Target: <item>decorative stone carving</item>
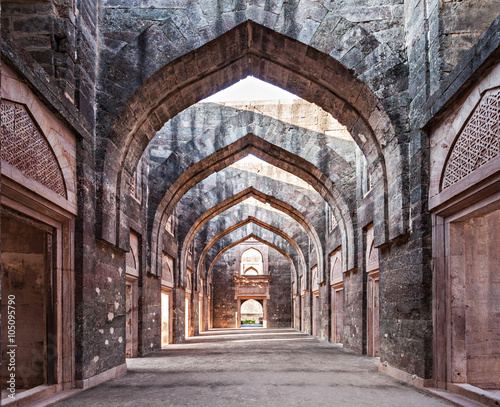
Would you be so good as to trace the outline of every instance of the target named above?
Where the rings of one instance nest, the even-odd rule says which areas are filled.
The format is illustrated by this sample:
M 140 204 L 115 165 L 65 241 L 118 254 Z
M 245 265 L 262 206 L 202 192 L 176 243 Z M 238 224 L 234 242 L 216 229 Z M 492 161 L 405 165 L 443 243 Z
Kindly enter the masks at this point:
M 13 166 L 23 173 L 26 177 L 31 178 L 60 195 L 66 197 L 65 185 L 63 175 L 55 156 L 47 140 L 37 127 L 35 123 L 23 105 L 3 100 L 1 103 L 2 124 L 1 129 L 1 159 Z
M 333 209 L 329 208 L 330 218 L 330 232 L 334 230 L 338 225 L 338 222 L 334 215 Z
M 367 265 L 367 270 L 370 271 L 374 270 L 379 268 L 378 249 L 374 248 L 374 243 L 372 242 L 370 247 L 368 260 Z
M 162 265 L 162 279 L 166 281 L 166 282 L 173 283 L 173 277 L 174 259 L 170 256 L 164 253 L 163 252 Z
M 269 289 L 270 275 L 257 275 L 247 276 L 235 275 L 234 278 L 236 288 L 235 293 L 235 298 L 251 296 L 256 296 L 260 297 L 269 298 Z
M 483 97 L 483 98 L 464 127 L 455 144 L 446 164 L 442 184 L 442 189 L 446 189 L 488 162 L 492 159 L 500 154 L 500 89 Z
M 317 266 L 314 266 L 311 271 L 312 271 L 312 290 L 315 295 L 318 295 L 319 291 L 318 273 L 318 269 Z
M 341 251 L 340 249 L 331 255 L 330 260 L 331 264 L 330 283 L 332 285 L 337 284 L 343 282 L 343 278 L 341 262 Z
M 132 248 L 130 251 L 126 253 L 126 266 L 132 268 L 132 269 L 136 269 L 136 261 L 135 256 L 132 250 Z

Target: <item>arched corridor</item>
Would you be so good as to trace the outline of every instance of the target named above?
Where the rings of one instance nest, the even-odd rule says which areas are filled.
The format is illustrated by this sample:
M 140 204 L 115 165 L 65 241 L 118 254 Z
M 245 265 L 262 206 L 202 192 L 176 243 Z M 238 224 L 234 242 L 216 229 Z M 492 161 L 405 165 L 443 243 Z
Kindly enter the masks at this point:
M 0 188 L 1 404 L 22 407 L 48 405 L 70 397 L 61 405 L 333 405 L 438 405 L 500 405 L 500 282 L 498 250 L 500 235 L 500 7 L 498 0 L 335 0 L 197 0 L 1 0 L 1 168 Z

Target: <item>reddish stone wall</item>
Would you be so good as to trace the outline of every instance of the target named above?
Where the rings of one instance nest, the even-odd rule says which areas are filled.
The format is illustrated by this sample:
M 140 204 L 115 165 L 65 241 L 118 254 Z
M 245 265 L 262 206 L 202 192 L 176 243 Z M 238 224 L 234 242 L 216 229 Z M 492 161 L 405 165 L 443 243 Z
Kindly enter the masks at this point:
M 487 215 L 473 218 L 467 221 L 452 225 L 450 259 L 452 290 L 451 306 L 452 352 L 453 357 L 452 382 L 464 382 L 484 388 L 497 388 L 500 384 L 500 315 L 497 311 L 500 307 L 500 274 L 498 266 L 498 245 L 500 241 L 500 209 Z
M 236 317 L 238 309 L 235 297 L 235 284 L 233 278 L 236 260 L 236 252 L 235 248 L 231 248 L 224 253 L 217 261 L 212 271 L 213 326 L 216 328 L 236 328 Z M 269 269 L 271 276 L 269 291 L 271 297 L 267 301 L 267 319 L 269 328 L 276 327 L 292 327 L 291 278 L 291 270 L 290 263 L 277 251 L 271 248 L 269 250 Z

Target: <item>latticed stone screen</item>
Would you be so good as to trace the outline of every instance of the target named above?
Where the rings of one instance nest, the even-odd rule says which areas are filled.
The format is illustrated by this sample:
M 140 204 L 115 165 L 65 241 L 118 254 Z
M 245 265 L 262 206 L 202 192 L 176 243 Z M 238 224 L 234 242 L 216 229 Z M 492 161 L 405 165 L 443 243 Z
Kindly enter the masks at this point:
M 2 123 L 1 130 L 1 159 L 20 170 L 25 176 L 33 179 L 65 198 L 65 188 L 62 173 L 55 157 L 46 139 L 40 132 L 23 105 L 18 104 L 6 101 L 1 101 L 1 108 Z
M 456 143 L 446 165 L 442 183 L 442 189 L 446 189 L 491 160 L 499 155 L 500 151 L 500 89 L 484 97 L 465 126 Z

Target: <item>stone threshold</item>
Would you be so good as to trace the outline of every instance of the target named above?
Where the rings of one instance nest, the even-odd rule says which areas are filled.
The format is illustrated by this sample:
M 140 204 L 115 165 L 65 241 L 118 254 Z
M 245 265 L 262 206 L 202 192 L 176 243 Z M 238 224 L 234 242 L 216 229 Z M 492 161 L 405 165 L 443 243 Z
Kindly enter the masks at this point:
M 25 407 L 44 407 L 51 406 L 57 403 L 75 395 L 84 390 L 80 389 L 72 389 L 68 390 L 65 390 L 61 392 L 56 393 L 50 396 L 28 405 Z
M 17 395 L 14 399 L 10 398 L 6 398 L 1 400 L 1 405 L 11 407 L 24 407 L 33 405 L 41 400 L 46 399 L 52 397 L 57 394 L 62 394 L 62 386 L 57 384 L 55 385 L 41 385 L 25 391 Z
M 494 393 L 468 384 L 448 383 L 446 385 L 446 390 L 433 388 L 427 388 L 426 390 L 433 394 L 438 395 L 451 401 L 457 400 L 457 405 L 466 407 L 473 406 L 481 406 L 496 407 L 500 406 L 500 395 Z
M 121 376 L 127 373 L 127 364 L 125 363 L 115 367 L 104 372 L 86 379 L 82 380 L 75 380 L 75 388 L 84 390 L 98 385 L 102 383 Z
M 433 387 L 435 384 L 433 380 L 423 379 L 419 377 L 390 366 L 385 363 L 379 363 L 378 370 L 398 380 L 402 381 L 419 389 L 449 401 L 458 406 L 465 407 L 500 407 L 500 395 L 468 384 L 446 383 L 446 389 L 441 389 Z
M 75 380 L 75 388 L 61 391 L 61 385 L 42 385 L 23 392 L 14 399 L 2 399 L 0 405 L 10 407 L 44 407 L 49 406 L 73 396 L 82 391 L 90 388 L 123 375 L 128 371 L 126 363 L 94 376 L 83 380 Z

